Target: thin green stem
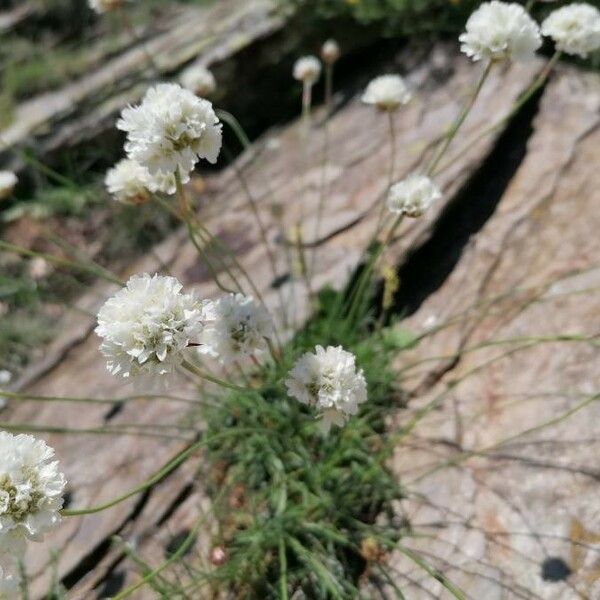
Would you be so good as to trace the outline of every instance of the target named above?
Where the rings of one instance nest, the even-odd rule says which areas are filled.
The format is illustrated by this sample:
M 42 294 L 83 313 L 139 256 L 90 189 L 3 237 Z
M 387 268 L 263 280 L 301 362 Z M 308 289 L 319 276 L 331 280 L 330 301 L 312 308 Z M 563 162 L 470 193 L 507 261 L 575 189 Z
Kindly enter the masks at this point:
M 468 116 L 476 101 L 492 69 L 493 63 L 489 62 L 486 66 L 465 106 L 460 113 L 446 135 L 441 142 L 430 163 L 426 170 L 427 175 L 431 175 L 449 147 Z M 395 234 L 403 219 L 403 215 L 399 215 L 396 219 L 389 231 L 385 241 L 378 249 L 373 259 L 365 270 L 364 274 L 367 279 L 365 284 L 361 281 L 360 287 L 365 288 L 368 282 L 368 278 L 375 269 L 379 259 L 390 244 L 394 238 Z M 393 164 L 396 158 L 393 151 L 392 156 L 390 172 L 393 177 Z M 390 132 L 393 137 L 394 134 L 394 125 L 392 120 L 390 120 Z M 394 137 L 392 140 L 392 147 L 396 146 Z M 374 240 L 380 232 L 376 231 Z
M 596 393 L 588 397 L 565 412 L 544 422 L 512 435 L 504 439 L 480 449 L 461 452 L 456 456 L 430 469 L 411 481 L 411 485 L 449 466 L 455 466 L 474 456 L 483 456 L 488 453 L 514 441 L 520 438 L 561 423 L 573 415 L 600 399 L 600 394 Z
M 35 257 L 40 257 L 57 266 L 64 267 L 79 271 L 91 273 L 108 281 L 122 286 L 123 282 L 107 270 L 96 263 L 86 264 L 76 261 L 41 252 L 34 251 L 2 240 L 0 240 L 0 250 L 4 250 L 18 254 L 22 256 Z
M 502 127 L 521 110 L 521 109 L 531 98 L 546 82 L 554 67 L 560 58 L 562 53 L 557 50 L 534 82 L 519 98 L 508 113 L 508 114 L 479 133 L 466 142 L 457 152 L 431 174 L 437 175 L 447 169 L 455 163 L 457 159 L 470 149 L 482 139 L 498 130 Z
M 438 148 L 426 170 L 426 175 L 432 175 L 440 161 L 449 147 L 462 126 L 476 101 L 491 71 L 493 64 L 490 60 L 486 66 L 476 86 L 467 103 L 453 124 Z
M 270 313 L 262 294 L 248 273 L 238 260 L 235 254 L 227 245 L 222 243 L 217 236 L 212 235 L 210 232 L 199 220 L 195 219 L 194 226 L 213 244 L 219 249 L 223 250 L 226 255 L 230 257 L 234 265 L 248 282 L 253 293 L 266 310 Z M 176 182 L 176 188 L 183 220 L 188 226 L 188 231 L 190 231 L 191 224 L 194 213 L 190 210 L 189 205 L 181 179 L 179 171 L 175 172 Z M 243 289 L 233 273 L 226 263 L 221 259 L 219 260 L 226 272 L 232 279 L 239 289 L 241 293 L 245 293 Z
M 228 389 L 243 392 L 254 392 L 257 390 L 247 387 L 243 387 L 227 382 L 205 372 L 200 369 L 188 361 L 184 361 L 182 364 L 183 367 L 196 376 L 202 379 Z
M 144 41 L 140 39 L 125 9 L 121 5 L 118 9 L 118 13 L 125 28 L 132 39 L 134 45 L 139 45 L 147 62 L 156 75 L 160 75 L 161 71 L 149 51 Z
M 397 545 L 396 547 L 399 551 L 416 564 L 428 574 L 436 580 L 440 582 L 440 584 L 458 600 L 467 600 L 467 598 L 462 590 L 461 590 L 454 584 L 442 573 L 430 565 L 420 556 L 412 550 L 401 545 Z
M 157 568 L 143 576 L 140 581 L 128 587 L 115 596 L 112 600 L 122 600 L 130 595 L 154 579 L 170 566 L 178 561 L 188 552 L 195 542 L 201 528 L 208 519 L 208 515 L 200 515 L 194 526 L 178 548 L 170 557 Z
M 192 405 L 203 405 L 203 401 L 196 400 L 163 394 L 142 394 L 116 398 L 112 399 L 98 398 L 70 397 L 30 395 L 32 394 L 14 392 L 0 389 L 0 395 L 5 398 L 20 401 L 47 402 L 87 403 L 92 404 L 101 404 L 112 405 L 141 400 L 153 401 L 162 400 L 184 403 Z
M 207 439 L 195 442 L 176 454 L 174 457 L 152 476 L 141 484 L 112 500 L 103 504 L 84 509 L 69 509 L 61 511 L 61 514 L 66 517 L 72 517 L 98 513 L 113 507 L 138 494 L 152 487 L 161 481 L 195 453 L 200 448 L 212 443 L 217 440 L 234 434 L 237 435 L 240 431 L 229 431 L 214 435 Z M 252 429 L 248 430 L 252 432 L 256 430 Z
M 53 426 L 40 426 L 29 424 L 23 424 L 8 422 L 0 422 L 0 429 L 8 431 L 24 433 L 48 433 L 70 435 L 105 435 L 116 436 L 123 435 L 182 440 L 181 436 L 177 435 L 132 429 L 136 425 L 131 425 L 115 426 L 99 428 L 73 428 Z
M 315 229 L 314 244 L 311 259 L 310 268 L 311 276 L 314 276 L 315 267 L 320 235 L 326 197 L 328 189 L 327 180 L 327 171 L 329 155 L 330 135 L 330 122 L 332 111 L 333 81 L 333 71 L 334 67 L 332 63 L 326 63 L 325 68 L 325 112 L 324 135 L 320 188 Z
M 394 117 L 394 111 L 387 111 L 390 142 L 390 159 L 388 177 L 388 184 L 386 190 L 386 194 L 387 194 L 394 182 L 395 167 L 396 159 L 396 139 Z M 383 196 L 381 204 L 377 223 L 373 240 L 375 240 L 381 231 L 381 227 L 383 226 L 387 205 L 386 204 L 386 195 Z
M 229 157 L 233 169 L 245 195 L 251 211 L 258 226 L 260 238 L 265 250 L 270 267 L 273 280 L 277 280 L 278 276 L 277 262 L 274 252 L 268 240 L 267 229 L 260 215 L 257 203 L 241 170 L 228 152 L 224 150 Z M 283 322 L 286 327 L 288 323 L 286 305 L 281 287 L 277 287 L 277 291 Z M 234 117 L 230 115 L 231 119 L 235 121 Z M 239 123 L 237 128 L 241 130 Z M 247 139 L 245 136 L 239 139 Z

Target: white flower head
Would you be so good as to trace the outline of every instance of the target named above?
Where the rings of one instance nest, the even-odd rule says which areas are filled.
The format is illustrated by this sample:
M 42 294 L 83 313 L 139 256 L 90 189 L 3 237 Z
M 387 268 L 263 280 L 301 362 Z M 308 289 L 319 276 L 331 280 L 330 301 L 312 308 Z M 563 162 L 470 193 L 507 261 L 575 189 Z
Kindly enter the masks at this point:
M 319 78 L 321 71 L 321 62 L 314 56 L 305 56 L 298 59 L 295 63 L 293 69 L 293 77 L 297 80 L 309 85 L 313 85 Z
M 191 344 L 198 344 L 205 325 L 210 316 L 210 301 L 198 300 L 195 295 L 182 293 L 182 284 L 174 277 L 144 274 L 131 276 L 126 286 L 105 302 L 98 314 L 98 325 L 95 331 L 102 338 L 101 351 L 107 359 L 108 370 L 125 378 L 142 375 L 159 376 L 174 372 L 175 367 L 183 362 L 185 349 Z
M 568 54 L 577 55 L 586 58 L 588 54 L 600 48 L 600 11 L 595 7 L 586 3 L 573 3 L 552 12 L 544 21 L 541 28 L 543 35 L 550 37 L 555 43 L 557 49 Z
M 387 203 L 389 210 L 393 213 L 404 215 L 414 218 L 420 217 L 438 200 L 442 197 L 442 193 L 438 187 L 429 177 L 416 174 L 411 174 L 403 180 L 391 186 L 388 194 Z
M 0 600 L 13 600 L 19 597 L 20 587 L 20 579 L 17 575 L 11 574 L 6 571 L 0 565 Z
M 151 175 L 174 175 L 178 169 L 182 177 L 188 175 L 200 159 L 205 159 L 212 163 L 216 163 L 222 144 L 222 127 L 211 103 L 176 84 L 160 84 L 148 90 L 139 106 L 124 108 L 116 126 L 127 133 L 125 149 L 129 158 L 136 161 L 148 169 Z
M 11 195 L 15 187 L 18 182 L 18 179 L 14 172 L 10 171 L 0 171 L 0 199 L 4 199 Z
M 66 483 L 65 477 L 58 469 L 58 462 L 54 460 L 54 450 L 43 441 L 28 435 L 16 435 L 6 432 L 0 432 L 0 551 L 18 556 L 23 553 L 25 540 L 41 541 L 45 533 L 56 527 L 60 522 L 60 512 L 63 502 L 63 493 Z
M 89 5 L 91 9 L 100 14 L 114 10 L 120 7 L 124 2 L 124 0 L 89 0 Z
M 362 97 L 362 103 L 376 106 L 380 111 L 393 111 L 406 104 L 411 100 L 412 95 L 402 76 L 390 74 L 377 77 L 369 83 Z
M 202 97 L 211 95 L 216 89 L 216 81 L 214 76 L 211 71 L 204 66 L 199 64 L 194 64 L 182 72 L 180 79 L 181 85 L 185 88 L 191 91 L 198 96 Z
M 168 195 L 172 195 L 176 193 L 176 189 L 177 187 L 175 174 L 169 174 L 161 172 L 158 172 L 153 175 L 148 174 L 150 191 L 155 192 L 160 192 Z M 180 175 L 182 184 L 187 184 L 190 180 L 190 175 L 188 173 Z
M 105 184 L 108 191 L 117 200 L 123 203 L 136 204 L 142 204 L 148 200 L 151 192 L 159 192 L 171 195 L 176 192 L 176 178 L 174 173 L 169 174 L 160 172 L 151 175 L 147 169 L 135 161 L 128 159 L 123 159 L 107 172 L 105 179 Z M 181 178 L 183 184 L 189 182 L 190 178 L 189 174 L 184 174 Z
M 461 45 L 461 51 L 471 58 L 476 61 L 485 58 L 496 61 L 505 59 L 526 60 L 531 59 L 540 47 L 542 42 L 539 27 L 522 6 L 516 3 L 507 3 L 496 0 L 481 4 L 479 8 L 471 14 L 466 25 L 466 30 L 459 38 Z
M 123 159 L 113 167 L 107 171 L 105 178 L 105 185 L 109 193 L 118 201 L 124 203 L 141 204 L 147 201 L 149 197 L 150 177 L 147 169 L 135 161 L 128 159 Z
M 214 303 L 213 321 L 206 329 L 202 340 L 208 349 L 222 361 L 227 363 L 231 361 L 261 353 L 267 348 L 267 340 L 272 337 L 274 329 L 272 320 L 268 312 L 263 306 L 256 303 L 252 297 L 239 294 L 230 293 L 224 296 Z
M 362 370 L 357 370 L 354 355 L 344 350 L 341 346 L 335 347 L 330 346 L 325 349 L 321 346 L 316 346 L 315 353 L 307 352 L 296 361 L 285 382 L 289 395 L 304 404 L 315 407 L 321 412 L 323 431 L 328 432 L 332 424 L 343 426 L 350 415 L 357 414 L 359 406 L 367 400 L 367 386 Z
M 336 40 L 332 39 L 328 39 L 323 45 L 321 49 L 321 58 L 325 64 L 334 64 L 338 60 L 341 55 L 341 50 L 339 45 Z

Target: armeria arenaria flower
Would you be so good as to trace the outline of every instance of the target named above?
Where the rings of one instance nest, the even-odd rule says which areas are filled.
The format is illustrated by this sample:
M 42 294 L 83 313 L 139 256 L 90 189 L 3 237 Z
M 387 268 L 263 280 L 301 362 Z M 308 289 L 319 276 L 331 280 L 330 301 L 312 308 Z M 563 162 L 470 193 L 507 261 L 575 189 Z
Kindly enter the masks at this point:
M 370 82 L 362 96 L 362 103 L 376 106 L 380 111 L 393 111 L 406 104 L 411 100 L 412 95 L 402 76 L 390 74 L 377 77 Z
M 66 483 L 65 477 L 58 469 L 58 462 L 54 460 L 54 450 L 43 441 L 28 435 L 14 435 L 7 432 L 0 432 L 0 550 L 7 551 L 16 556 L 21 556 L 24 550 L 26 540 L 40 541 L 46 533 L 60 524 L 60 512 L 63 502 L 63 493 Z
M 323 45 L 321 49 L 321 58 L 325 64 L 334 64 L 338 60 L 341 55 L 340 45 L 333 39 L 328 39 Z
M 147 169 L 135 161 L 128 159 L 123 159 L 107 172 L 105 179 L 105 184 L 108 191 L 117 200 L 124 203 L 141 204 L 148 200 L 151 192 L 159 192 L 171 195 L 176 192 L 176 179 L 174 174 L 158 173 L 151 175 Z M 180 178 L 185 185 L 190 179 L 189 174 L 185 174 Z
M 367 386 L 362 370 L 357 370 L 354 355 L 344 350 L 341 346 L 335 347 L 330 346 L 325 349 L 321 346 L 316 346 L 315 352 L 306 353 L 296 361 L 285 382 L 289 395 L 304 404 L 317 408 L 321 413 L 321 423 L 324 431 L 328 432 L 332 424 L 343 426 L 350 415 L 354 415 L 358 412 L 359 406 L 367 400 Z
M 135 161 L 128 159 L 123 159 L 117 163 L 114 167 L 108 170 L 105 177 L 105 184 L 108 191 L 118 202 L 137 204 L 143 203 L 149 199 L 150 176 L 147 169 Z
M 600 48 L 600 11 L 595 7 L 586 3 L 573 3 L 552 12 L 544 21 L 541 28 L 543 35 L 550 37 L 555 43 L 557 49 L 568 54 L 577 55 L 585 58 L 592 52 Z
M 205 159 L 212 163 L 216 163 L 222 144 L 222 127 L 211 103 L 176 84 L 160 84 L 148 90 L 139 106 L 125 108 L 116 126 L 127 133 L 125 149 L 129 158 L 136 161 L 147 168 L 151 175 L 174 175 L 178 169 L 182 177 L 188 175 L 200 159 Z
M 300 58 L 295 62 L 293 70 L 293 77 L 297 80 L 309 85 L 314 84 L 319 78 L 321 71 L 321 62 L 314 56 L 306 56 Z
M 4 199 L 11 195 L 15 187 L 18 182 L 18 179 L 14 172 L 10 171 L 0 171 L 0 199 Z
M 91 9 L 100 14 L 114 10 L 118 8 L 124 4 L 124 0 L 89 0 L 89 5 Z
M 411 174 L 403 180 L 391 186 L 388 194 L 387 203 L 389 210 L 393 213 L 400 214 L 415 218 L 423 215 L 434 203 L 442 197 L 442 193 L 438 187 L 429 177 L 416 174 Z
M 102 338 L 101 351 L 108 360 L 107 367 L 112 374 L 127 378 L 142 375 L 162 375 L 173 372 L 174 368 L 183 362 L 185 349 L 191 344 L 198 345 L 204 328 L 210 318 L 211 302 L 207 300 L 198 300 L 195 295 L 182 293 L 182 284 L 173 277 L 143 274 L 131 277 L 126 286 L 105 302 L 98 314 L 98 325 L 95 331 Z
M 230 293 L 224 296 L 214 303 L 213 321 L 205 330 L 205 334 L 202 339 L 207 348 L 222 361 L 226 363 L 262 352 L 267 349 L 267 340 L 272 337 L 274 329 L 271 317 L 264 307 L 256 303 L 252 297 L 239 294 Z
M 466 25 L 466 30 L 459 38 L 461 45 L 461 51 L 476 61 L 484 58 L 495 61 L 507 59 L 522 60 L 531 59 L 540 47 L 542 42 L 539 27 L 522 6 L 516 3 L 507 3 L 496 0 L 492 0 L 481 5 L 469 18 Z
M 216 81 L 214 76 L 211 71 L 201 64 L 194 64 L 183 71 L 180 77 L 181 86 L 191 91 L 198 96 L 203 97 L 210 95 L 216 90 Z

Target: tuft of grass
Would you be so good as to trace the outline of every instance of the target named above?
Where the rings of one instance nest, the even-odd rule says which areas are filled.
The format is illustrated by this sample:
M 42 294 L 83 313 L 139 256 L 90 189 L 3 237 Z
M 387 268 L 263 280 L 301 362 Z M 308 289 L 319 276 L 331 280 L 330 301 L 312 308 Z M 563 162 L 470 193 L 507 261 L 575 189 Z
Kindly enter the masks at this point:
M 207 422 L 207 436 L 227 430 L 233 433 L 207 449 L 209 485 L 215 499 L 213 510 L 219 526 L 213 544 L 223 548 L 227 556 L 226 564 L 203 574 L 186 564 L 195 584 L 185 588 L 198 591 L 207 584 L 215 593 L 235 590 L 235 598 L 356 598 L 360 581 L 364 585 L 373 571 L 385 570 L 384 554 L 396 544 L 402 534 L 391 504 L 403 497 L 402 489 L 387 465 L 394 446 L 386 435 L 386 418 L 396 411 L 402 399 L 391 362 L 411 337 L 390 335 L 387 329 L 377 328 L 367 312 L 349 321 L 343 294 L 327 290 L 321 294 L 315 318 L 285 346 L 282 360 L 250 374 L 258 391 L 245 393 L 233 392 L 220 399 L 216 407 L 202 413 Z M 340 345 L 356 354 L 358 366 L 363 369 L 368 383 L 369 398 L 359 415 L 350 419 L 346 427 L 322 434 L 313 411 L 287 396 L 283 380 L 295 360 L 305 351 L 312 351 L 316 345 Z

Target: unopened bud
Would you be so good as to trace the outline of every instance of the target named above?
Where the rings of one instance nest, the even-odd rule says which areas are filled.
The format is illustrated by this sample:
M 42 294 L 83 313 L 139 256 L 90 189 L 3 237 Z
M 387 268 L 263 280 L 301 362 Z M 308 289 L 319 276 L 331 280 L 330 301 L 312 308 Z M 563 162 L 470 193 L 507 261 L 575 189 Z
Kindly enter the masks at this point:
M 223 546 L 217 546 L 212 549 L 210 557 L 211 563 L 215 566 L 221 566 L 225 564 L 228 560 L 228 556 L 227 552 Z
M 339 58 L 341 54 L 340 48 L 337 42 L 332 39 L 328 39 L 323 45 L 321 51 L 321 57 L 324 63 L 330 65 L 334 64 Z

